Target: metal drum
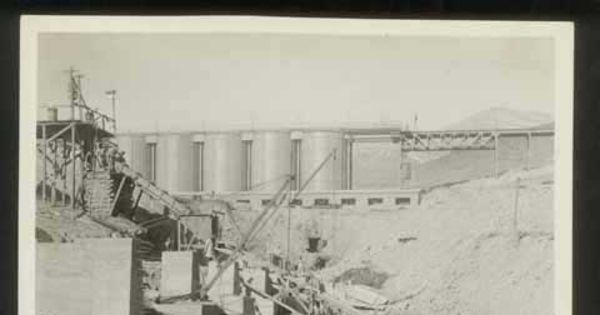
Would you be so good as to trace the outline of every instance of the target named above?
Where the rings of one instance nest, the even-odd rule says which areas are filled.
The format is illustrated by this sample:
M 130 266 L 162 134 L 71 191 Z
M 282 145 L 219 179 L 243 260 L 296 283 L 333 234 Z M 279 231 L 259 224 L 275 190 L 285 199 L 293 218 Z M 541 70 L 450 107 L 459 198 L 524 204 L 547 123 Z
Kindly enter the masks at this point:
M 252 170 L 251 191 L 273 192 L 277 191 L 283 184 L 291 171 L 291 146 L 290 133 L 283 131 L 263 131 L 254 134 L 252 144 Z

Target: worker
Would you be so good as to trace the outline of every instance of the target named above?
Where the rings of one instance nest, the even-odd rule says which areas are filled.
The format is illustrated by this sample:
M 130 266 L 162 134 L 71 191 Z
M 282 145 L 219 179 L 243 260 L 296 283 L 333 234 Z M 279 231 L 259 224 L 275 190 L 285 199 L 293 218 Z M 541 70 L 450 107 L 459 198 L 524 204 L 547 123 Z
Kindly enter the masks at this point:
M 172 241 L 171 238 L 172 237 L 168 237 L 165 242 L 164 244 L 166 252 L 167 250 L 168 252 L 171 248 Z
M 303 261 L 302 256 L 299 256 L 297 266 L 297 270 L 299 274 L 304 274 L 306 270 L 305 271 L 305 266 Z
M 205 253 L 201 253 L 199 256 L 198 262 L 199 272 L 199 281 L 200 287 L 204 286 L 207 284 L 208 280 L 209 267 L 208 266 L 209 260 Z
M 214 247 L 213 240 L 212 238 L 208 238 L 205 243 L 204 252 L 209 261 L 214 259 Z
M 118 154 L 118 150 L 114 147 L 111 146 L 108 150 L 107 153 L 107 158 L 109 163 L 110 171 L 114 171 L 115 169 L 115 164 Z

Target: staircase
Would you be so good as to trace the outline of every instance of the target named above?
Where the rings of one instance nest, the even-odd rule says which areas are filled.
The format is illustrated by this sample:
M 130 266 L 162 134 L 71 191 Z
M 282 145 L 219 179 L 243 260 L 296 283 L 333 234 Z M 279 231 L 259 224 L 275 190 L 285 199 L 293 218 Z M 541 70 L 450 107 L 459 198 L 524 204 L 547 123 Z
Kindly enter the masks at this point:
M 86 190 L 85 201 L 88 213 L 92 216 L 106 216 L 110 215 L 113 197 L 112 190 L 113 182 L 109 172 L 104 170 L 100 171 L 90 172 L 87 177 L 85 183 Z
M 86 189 L 85 203 L 89 214 L 96 217 L 117 216 L 121 214 L 127 217 L 131 216 L 133 205 L 133 200 L 132 196 L 135 185 L 132 181 L 123 174 L 119 173 L 111 173 L 107 170 L 101 170 L 89 173 L 85 181 Z M 118 192 L 118 197 L 115 204 L 115 198 Z

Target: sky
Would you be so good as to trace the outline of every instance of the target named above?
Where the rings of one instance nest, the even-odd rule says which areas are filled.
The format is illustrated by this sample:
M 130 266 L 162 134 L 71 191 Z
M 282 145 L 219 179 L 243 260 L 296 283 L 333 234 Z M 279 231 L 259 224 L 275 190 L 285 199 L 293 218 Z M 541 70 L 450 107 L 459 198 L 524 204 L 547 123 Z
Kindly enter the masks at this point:
M 416 114 L 419 129 L 440 129 L 490 107 L 504 107 L 552 114 L 554 99 L 554 59 L 552 38 L 474 38 L 440 37 L 296 35 L 272 34 L 46 34 L 39 37 L 38 90 L 38 106 L 68 103 L 66 70 L 73 67 L 85 75 L 82 85 L 88 106 L 110 113 L 111 103 L 104 93 L 108 90 L 117 89 L 117 121 L 120 132 L 264 128 L 412 123 Z

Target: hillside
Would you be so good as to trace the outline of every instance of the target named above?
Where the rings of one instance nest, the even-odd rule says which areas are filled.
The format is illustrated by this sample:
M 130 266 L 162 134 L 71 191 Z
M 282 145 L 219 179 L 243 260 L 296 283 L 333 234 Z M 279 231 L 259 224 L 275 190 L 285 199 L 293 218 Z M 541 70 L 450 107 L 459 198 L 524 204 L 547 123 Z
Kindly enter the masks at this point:
M 328 280 L 343 278 L 350 279 L 357 284 L 372 284 L 376 276 L 380 283 L 379 292 L 394 302 L 390 314 L 437 315 L 457 314 L 470 315 L 518 315 L 553 315 L 552 301 L 553 291 L 553 167 L 545 167 L 531 171 L 511 171 L 496 179 L 480 179 L 446 187 L 437 188 L 424 195 L 421 206 L 398 210 L 342 211 L 297 208 L 292 210 L 292 258 L 295 262 L 306 247 L 305 228 L 316 222 L 322 236 L 328 243 L 324 250 L 325 255 L 331 257 L 329 267 L 319 273 L 321 277 Z M 285 249 L 287 210 L 282 209 L 257 242 L 279 243 L 280 248 Z M 515 213 L 516 177 L 522 179 Z
M 411 186 L 425 187 L 447 183 L 460 181 L 492 175 L 495 169 L 494 162 L 494 151 L 456 151 L 454 152 L 416 152 L 407 153 L 404 157 L 405 161 L 410 161 L 412 166 L 412 180 L 407 184 Z M 399 168 L 400 154 L 391 143 L 370 143 L 356 145 L 354 151 L 354 188 L 359 189 L 381 189 L 398 187 L 400 183 L 399 174 Z M 552 116 L 544 113 L 508 109 L 495 107 L 473 115 L 444 129 L 449 130 L 484 129 L 509 129 L 514 128 L 553 129 Z M 524 138 L 501 138 L 500 143 L 500 171 L 525 167 L 526 161 L 526 143 Z M 539 167 L 552 162 L 553 158 L 553 140 L 549 138 L 533 138 L 531 145 L 530 167 Z
M 467 118 L 443 128 L 447 130 L 463 130 L 486 129 L 507 129 L 528 128 L 545 124 L 550 123 L 554 120 L 552 115 L 540 112 L 516 110 L 500 107 L 492 107 L 492 108 L 485 110 L 468 117 Z

